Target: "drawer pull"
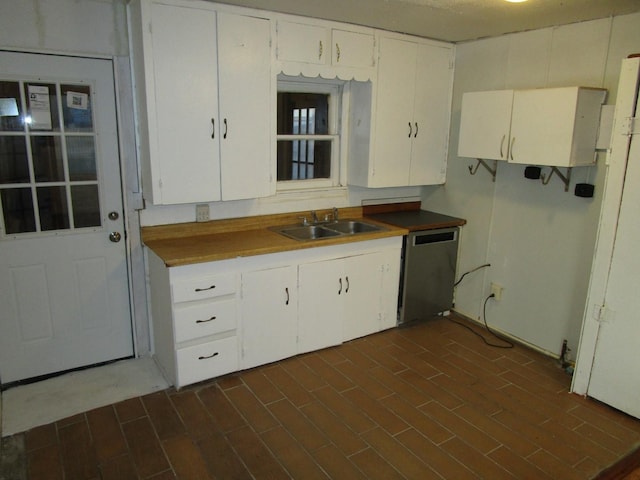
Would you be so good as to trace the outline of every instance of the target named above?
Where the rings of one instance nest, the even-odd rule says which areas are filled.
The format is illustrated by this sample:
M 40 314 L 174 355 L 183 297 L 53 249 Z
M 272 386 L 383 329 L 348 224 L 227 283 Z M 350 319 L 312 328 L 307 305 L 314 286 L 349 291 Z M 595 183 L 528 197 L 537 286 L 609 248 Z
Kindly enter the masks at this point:
M 212 354 L 207 356 L 199 356 L 198 359 L 199 360 L 209 359 L 214 357 L 220 354 L 217 352 L 216 352 Z
M 202 320 L 197 320 L 196 323 L 206 323 L 216 319 L 216 316 L 213 316 L 208 319 Z
M 204 288 L 197 288 L 196 287 L 195 292 L 201 292 L 211 290 L 216 288 L 216 285 L 211 285 L 210 287 Z

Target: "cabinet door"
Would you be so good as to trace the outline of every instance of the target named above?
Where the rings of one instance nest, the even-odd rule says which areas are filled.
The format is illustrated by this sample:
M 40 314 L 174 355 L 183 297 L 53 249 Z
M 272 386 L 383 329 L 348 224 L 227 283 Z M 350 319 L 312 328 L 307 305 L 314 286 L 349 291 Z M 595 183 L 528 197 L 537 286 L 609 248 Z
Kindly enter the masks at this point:
M 520 90 L 514 92 L 511 132 L 511 146 L 509 161 L 515 163 L 542 165 L 571 166 L 574 152 L 577 148 L 574 135 L 575 130 L 578 95 L 579 90 L 576 86 L 567 88 L 555 88 Z M 591 143 L 592 147 L 586 156 L 587 162 L 594 159 L 596 131 L 594 130 L 591 137 Z M 594 118 L 599 118 L 599 106 Z
M 277 56 L 278 60 L 300 62 L 323 65 L 327 63 L 327 59 L 330 53 L 328 30 L 324 27 L 313 25 L 283 21 L 279 21 L 277 28 L 277 39 L 278 45 Z
M 381 326 L 382 271 L 384 262 L 382 252 L 367 254 L 345 258 L 344 277 L 345 290 L 344 294 L 345 306 L 343 326 L 343 340 L 345 341 L 364 336 L 379 331 Z
M 319 349 L 338 344 L 342 342 L 342 323 L 344 312 L 344 302 L 346 283 L 343 277 L 343 259 L 337 259 L 313 263 L 303 264 L 298 267 L 298 293 L 299 297 L 298 312 L 298 354 Z
M 453 49 L 449 48 L 423 44 L 418 44 L 417 51 L 417 62 L 415 100 L 413 120 L 414 127 L 409 176 L 409 185 L 428 185 L 445 183 L 448 146 L 452 84 L 453 79 L 452 56 Z
M 374 66 L 374 36 L 370 34 L 340 30 L 332 30 L 332 63 L 334 66 L 355 67 L 365 68 Z
M 396 326 L 398 322 L 398 308 L 401 261 L 401 248 L 385 250 L 381 252 L 383 265 L 382 272 L 381 309 L 381 317 L 380 330 L 391 328 Z
M 275 86 L 271 81 L 270 22 L 266 19 L 222 13 L 218 13 L 218 61 L 220 80 L 220 104 L 219 133 L 221 149 L 221 164 L 220 171 L 222 200 L 244 199 L 268 196 L 275 192 L 275 182 L 272 174 L 271 135 L 272 102 L 275 98 Z
M 408 186 L 412 136 L 414 132 L 413 115 L 415 96 L 416 60 L 417 43 L 382 37 L 380 43 L 379 57 L 375 138 L 373 151 L 375 155 L 374 169 L 370 187 L 397 186 Z
M 512 104 L 513 100 L 513 90 L 500 90 L 502 91 L 468 92 L 463 94 L 458 151 L 458 156 L 463 157 L 502 160 L 508 160 Z
M 297 351 L 296 341 L 297 337 L 297 271 L 295 265 L 278 268 L 242 273 L 242 298 L 241 302 L 242 320 L 241 345 L 241 368 L 249 368 L 295 355 Z
M 161 199 L 153 198 L 154 203 L 169 204 L 202 202 L 220 200 L 219 153 L 219 138 L 213 135 L 213 122 L 218 122 L 218 76 L 216 58 L 216 12 L 153 3 L 151 7 L 152 75 L 147 84 L 147 105 L 149 112 L 149 151 L 153 170 L 154 192 L 159 187 Z

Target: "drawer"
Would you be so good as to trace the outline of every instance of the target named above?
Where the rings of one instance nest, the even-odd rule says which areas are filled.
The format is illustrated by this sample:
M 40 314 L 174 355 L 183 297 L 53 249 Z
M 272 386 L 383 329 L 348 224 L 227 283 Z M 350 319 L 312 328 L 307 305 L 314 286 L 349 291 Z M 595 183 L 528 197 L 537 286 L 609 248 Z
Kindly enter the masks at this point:
M 234 274 L 225 274 L 223 275 L 215 275 L 198 277 L 176 280 L 172 282 L 172 286 L 173 302 L 180 302 L 211 298 L 227 295 L 235 293 L 237 276 Z
M 232 372 L 237 371 L 238 367 L 238 342 L 236 336 L 225 338 L 189 347 L 178 349 L 176 353 L 177 361 L 177 370 L 176 387 L 180 387 Z
M 204 303 L 190 304 L 186 303 L 174 305 L 175 342 L 178 343 L 196 338 L 215 334 L 235 329 L 237 324 L 236 299 L 229 299 L 220 301 L 211 301 Z

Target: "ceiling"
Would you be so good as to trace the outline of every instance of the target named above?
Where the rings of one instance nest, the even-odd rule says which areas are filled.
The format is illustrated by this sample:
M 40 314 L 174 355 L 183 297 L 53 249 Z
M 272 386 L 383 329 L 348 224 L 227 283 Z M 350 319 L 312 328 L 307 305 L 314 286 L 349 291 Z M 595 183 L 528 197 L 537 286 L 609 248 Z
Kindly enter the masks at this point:
M 621 15 L 640 11 L 640 0 L 529 0 L 524 3 L 511 3 L 501 0 L 216 0 L 217 2 L 275 11 L 362 25 L 452 42 L 460 42 L 498 35 Z

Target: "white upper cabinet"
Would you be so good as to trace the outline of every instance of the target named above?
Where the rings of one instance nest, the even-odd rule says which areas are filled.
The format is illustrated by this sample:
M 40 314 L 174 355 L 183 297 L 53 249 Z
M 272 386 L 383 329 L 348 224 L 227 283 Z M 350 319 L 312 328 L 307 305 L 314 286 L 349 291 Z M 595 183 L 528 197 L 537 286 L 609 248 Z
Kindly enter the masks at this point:
M 286 21 L 277 21 L 277 59 L 283 61 L 300 62 L 323 65 L 327 63 L 330 56 L 330 34 L 329 29 L 323 26 Z
M 354 152 L 349 171 L 351 184 L 369 187 L 386 187 L 441 184 L 445 179 L 453 74 L 453 46 L 406 37 L 401 38 L 382 36 L 379 43 L 377 82 L 373 89 L 375 98 L 371 121 L 371 151 Z M 365 137 L 369 123 L 366 111 L 354 109 L 355 115 L 360 117 L 351 119 L 355 138 Z M 355 88 L 354 96 L 360 95 Z
M 502 90 L 498 91 L 476 92 L 463 93 L 458 151 L 458 156 L 496 160 L 507 160 L 510 140 L 511 115 L 513 100 L 513 90 Z
M 523 90 L 511 90 L 465 93 L 463 97 L 458 155 L 464 157 L 501 160 L 519 164 L 569 167 L 594 164 L 601 106 L 606 96 L 606 90 L 582 87 L 561 87 Z
M 373 68 L 375 64 L 375 38 L 372 30 L 362 28 L 351 30 L 339 28 L 332 28 L 331 24 L 322 22 L 310 23 L 287 19 L 277 19 L 277 58 L 286 74 L 303 74 L 316 76 L 320 74 L 347 79 L 361 76 L 363 73 L 353 73 L 353 69 L 371 69 L 370 74 L 366 74 L 365 79 L 373 75 Z M 326 70 L 329 66 L 334 70 Z M 313 65 L 316 69 L 310 69 Z
M 153 204 L 177 204 L 259 197 L 273 193 L 275 188 L 272 172 L 271 112 L 275 101 L 275 86 L 271 78 L 270 20 L 217 12 L 204 3 L 166 4 L 148 0 L 139 0 L 129 3 L 129 11 L 138 121 L 138 135 L 142 169 L 144 197 Z
M 218 13 L 218 51 L 220 120 L 219 125 L 221 160 L 221 200 L 230 200 L 269 196 L 275 193 L 275 179 L 272 170 L 272 142 L 273 133 L 271 127 L 272 110 L 275 106 L 275 82 L 271 77 L 270 21 L 266 19 L 225 13 Z
M 374 35 L 344 30 L 332 29 L 332 65 L 361 68 L 373 67 L 375 58 L 374 51 Z

